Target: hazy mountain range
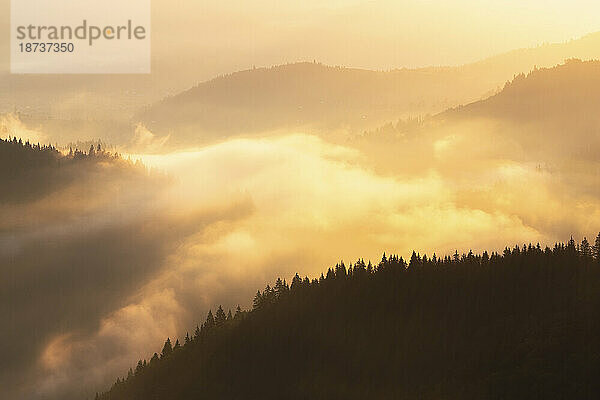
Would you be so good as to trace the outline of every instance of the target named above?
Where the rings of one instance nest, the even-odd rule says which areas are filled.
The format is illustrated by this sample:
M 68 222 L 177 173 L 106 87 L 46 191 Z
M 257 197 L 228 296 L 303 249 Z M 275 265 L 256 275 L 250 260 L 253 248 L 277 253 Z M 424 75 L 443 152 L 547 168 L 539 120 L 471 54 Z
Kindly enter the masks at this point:
M 185 92 L 165 99 L 141 112 L 134 120 L 141 120 L 151 131 L 160 136 L 170 135 L 168 143 L 176 146 L 207 143 L 237 135 L 292 130 L 301 130 L 333 136 L 336 132 L 353 133 L 371 129 L 391 120 L 437 113 L 449 108 L 479 100 L 497 92 L 517 74 L 526 73 L 539 66 L 553 66 L 573 57 L 588 59 L 600 57 L 600 34 L 594 34 L 567 43 L 545 45 L 535 48 L 517 50 L 475 63 L 457 67 L 438 67 L 385 71 L 374 71 L 327 66 L 315 63 L 299 63 L 266 68 L 258 68 L 223 76 L 200 84 Z
M 0 368 L 0 384 L 7 399 L 79 399 L 104 389 L 138 359 L 144 357 L 168 336 L 180 337 L 217 303 L 235 309 L 275 276 L 291 278 L 296 271 L 313 277 L 336 260 L 379 257 L 383 251 L 406 252 L 409 248 L 442 254 L 490 249 L 500 251 L 509 242 L 551 244 L 572 235 L 582 237 L 600 227 L 599 151 L 600 61 L 577 61 L 596 58 L 600 33 L 567 43 L 520 50 L 466 66 L 375 71 L 327 66 L 312 62 L 253 69 L 219 77 L 166 99 L 168 77 L 59 77 L 10 77 L 1 81 L 3 105 L 15 114 L 0 115 L 0 144 L 0 263 L 8 279 L 1 281 L 0 319 L 11 322 L 1 326 L 5 364 Z M 515 291 L 530 307 L 520 311 L 515 340 L 533 344 L 507 356 L 501 344 L 486 341 L 505 337 L 455 331 L 454 343 L 419 333 L 441 331 L 436 306 L 418 316 L 410 315 L 411 297 L 395 303 L 417 330 L 407 333 L 403 349 L 413 352 L 413 338 L 424 349 L 448 348 L 466 338 L 477 340 L 479 358 L 485 358 L 489 342 L 497 346 L 504 362 L 482 371 L 480 361 L 446 353 L 444 367 L 469 366 L 458 376 L 438 368 L 436 375 L 450 380 L 427 394 L 434 398 L 469 381 L 474 398 L 490 382 L 533 394 L 530 378 L 545 385 L 555 377 L 557 368 L 546 374 L 538 367 L 541 353 L 552 366 L 596 366 L 579 362 L 580 344 L 591 336 L 576 323 L 563 329 L 560 314 L 576 309 L 587 317 L 591 310 L 575 296 L 597 280 L 588 252 L 578 253 L 569 243 L 550 254 L 539 249 L 530 250 L 526 275 L 501 276 L 499 282 Z M 464 269 L 480 268 L 484 258 L 466 256 L 461 262 L 432 266 L 431 261 L 419 261 L 436 284 L 398 268 L 389 284 L 407 279 L 424 290 L 418 294 L 425 303 L 442 281 L 445 295 L 470 294 L 448 310 L 463 319 L 464 305 L 490 316 L 479 304 L 491 299 L 477 289 L 456 284 Z M 262 322 L 272 323 L 270 312 L 251 312 L 262 317 L 244 321 L 249 337 L 232 328 L 235 344 L 245 352 L 232 354 L 227 341 L 214 343 L 228 355 L 218 360 L 218 375 L 211 392 L 219 394 L 229 365 L 252 365 L 253 351 L 271 345 L 260 336 Z M 372 323 L 369 313 L 356 320 L 334 320 L 341 306 L 319 316 L 335 332 L 352 332 L 345 343 L 378 343 L 377 356 L 385 356 L 391 337 L 363 336 L 358 328 Z M 334 383 L 350 376 L 335 369 L 359 359 L 377 363 L 361 353 L 349 353 L 350 359 L 306 359 L 306 363 L 321 362 Z M 503 304 L 501 318 L 473 328 L 492 333 L 499 325 L 509 330 L 514 303 Z M 554 334 L 572 338 L 575 359 L 554 358 Z M 309 327 L 313 310 L 336 304 L 323 297 L 311 304 L 292 296 Z M 149 170 L 98 148 L 99 140 L 143 159 Z M 352 279 L 343 279 L 338 292 L 310 283 L 308 291 L 352 298 Z M 364 282 L 365 300 L 377 307 L 376 283 L 388 276 L 376 274 Z M 551 259 L 556 274 L 536 287 L 526 277 L 545 277 L 538 265 Z M 519 265 L 523 257 L 510 254 L 495 259 L 502 272 Z M 155 381 L 167 388 L 179 381 L 162 371 Z M 486 269 L 478 278 L 487 289 L 496 270 Z M 347 392 L 370 397 L 349 387 L 323 394 L 326 399 Z M 412 359 L 424 372 L 427 360 L 416 349 Z M 404 380 L 425 376 L 420 388 L 430 388 L 426 375 L 405 373 Z M 387 327 L 387 313 L 381 313 L 372 327 Z M 535 313 L 540 329 L 528 325 L 529 311 Z M 543 300 L 549 290 L 554 297 L 549 313 Z M 269 334 L 295 325 L 277 322 Z M 387 285 L 386 296 L 408 293 Z M 571 280 L 569 265 L 576 265 L 579 280 Z M 299 357 L 331 353 L 310 353 L 300 348 Z M 590 385 L 582 380 L 571 394 Z M 284 319 L 295 314 L 282 307 Z M 562 294 L 574 301 L 562 305 Z M 441 296 L 438 305 L 451 307 Z M 66 145 L 45 147 L 48 142 Z
M 397 144 L 390 148 L 401 152 L 406 149 L 407 157 L 412 150 L 410 143 L 428 147 L 424 154 L 431 158 L 454 144 L 468 145 L 472 149 L 480 145 L 485 146 L 476 157 L 489 156 L 499 156 L 528 161 L 536 160 L 555 161 L 577 157 L 579 161 L 595 161 L 594 155 L 600 147 L 600 118 L 595 111 L 600 107 L 600 62 L 571 59 L 565 63 L 551 68 L 536 69 L 527 74 L 520 74 L 506 84 L 502 90 L 486 99 L 453 108 L 427 118 L 402 120 L 395 123 L 389 123 L 351 139 L 349 143 L 380 149 L 381 144 Z
M 84 76 L 0 75 L 0 111 L 9 112 L 17 110 L 28 126 L 44 129 L 53 140 L 64 142 L 102 138 L 116 144 L 129 143 L 136 123 L 141 122 L 158 137 L 170 135 L 166 144 L 173 148 L 191 144 L 211 143 L 228 137 L 294 129 L 332 135 L 336 133 L 361 132 L 400 118 L 435 114 L 449 108 L 479 100 L 497 92 L 516 75 L 529 72 L 536 67 L 550 67 L 570 58 L 591 59 L 600 58 L 600 32 L 576 40 L 513 51 L 470 64 L 452 67 L 433 67 L 376 71 L 328 66 L 311 62 L 282 65 L 268 68 L 255 68 L 222 76 L 200 83 L 181 93 L 163 97 L 179 90 L 181 86 L 169 87 L 169 75 L 162 75 L 160 70 L 148 76 Z

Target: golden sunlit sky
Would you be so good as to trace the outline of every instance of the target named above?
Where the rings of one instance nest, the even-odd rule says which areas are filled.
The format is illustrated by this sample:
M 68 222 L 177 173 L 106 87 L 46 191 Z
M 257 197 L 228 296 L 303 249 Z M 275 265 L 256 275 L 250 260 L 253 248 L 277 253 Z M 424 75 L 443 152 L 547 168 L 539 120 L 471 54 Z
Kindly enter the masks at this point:
M 0 283 L 11 303 L 8 343 L 0 373 L 1 399 L 70 400 L 105 389 L 136 360 L 148 357 L 166 337 L 179 338 L 215 305 L 247 307 L 258 288 L 280 276 L 289 280 L 296 272 L 313 278 L 339 261 L 378 260 L 383 252 L 410 257 L 412 251 L 445 256 L 457 252 L 502 251 L 504 246 L 532 242 L 552 246 L 556 241 L 593 235 L 600 225 L 599 146 L 596 111 L 600 103 L 600 61 L 583 62 L 572 60 L 557 68 L 539 69 L 505 86 L 506 81 L 537 66 L 550 67 L 571 58 L 599 58 L 599 36 L 562 46 L 545 46 L 542 50 L 518 52 L 467 68 L 380 73 L 332 68 L 310 63 L 249 71 L 211 82 L 164 101 L 157 100 L 219 75 L 257 67 L 314 60 L 330 65 L 386 70 L 396 68 L 466 64 L 511 50 L 567 41 L 600 31 L 600 3 L 596 0 L 453 0 L 420 1 L 300 0 L 152 0 L 152 75 L 83 75 L 7 76 L 10 0 L 0 0 L 0 135 L 62 146 L 66 153 L 81 140 L 85 151 L 99 139 L 132 160 L 140 160 L 148 170 L 91 150 L 89 167 L 65 169 L 60 162 L 48 167 L 52 178 L 45 192 L 30 200 L 30 181 L 20 180 L 13 201 L 0 204 L 0 265 L 10 265 L 14 278 Z M 457 109 L 425 119 L 423 115 L 440 112 L 452 107 Z
M 289 1 L 258 0 L 249 2 L 240 0 L 227 1 L 153 0 L 152 38 L 155 63 L 160 68 L 185 62 L 193 66 L 198 79 L 207 79 L 215 75 L 252 67 L 315 59 L 327 64 L 382 69 L 436 65 L 453 65 L 466 63 L 516 48 L 529 47 L 548 42 L 561 42 L 600 30 L 600 3 L 589 0 L 562 1 L 556 0 L 519 1 L 515 0 L 491 1 L 478 0 L 428 1 L 397 1 L 391 0 L 371 1 L 351 0 L 319 1 L 315 0 Z M 9 0 L 0 0 L 1 27 L 0 48 L 6 55 L 9 19 Z

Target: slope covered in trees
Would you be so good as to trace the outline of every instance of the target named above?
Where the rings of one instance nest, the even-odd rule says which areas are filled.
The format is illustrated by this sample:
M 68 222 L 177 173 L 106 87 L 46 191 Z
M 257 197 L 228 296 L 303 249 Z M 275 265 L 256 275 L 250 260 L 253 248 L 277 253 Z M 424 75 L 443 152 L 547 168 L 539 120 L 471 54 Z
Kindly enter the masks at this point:
M 533 245 L 505 249 L 503 253 L 464 254 L 441 258 L 413 255 L 408 263 L 396 256 L 385 257 L 375 266 L 361 260 L 348 267 L 340 263 L 316 280 L 295 276 L 289 287 L 282 279 L 256 295 L 252 310 L 226 314 L 220 307 L 214 316 L 212 311 L 194 334 L 180 341 L 167 340 L 161 353 L 141 362 L 107 392 L 96 397 L 103 400 L 186 399 L 330 399 L 334 398 L 355 399 L 594 399 L 600 394 L 600 382 L 597 375 L 600 364 L 600 234 L 593 247 L 585 240 L 577 245 L 572 239 L 551 249 Z
M 150 130 L 161 136 L 170 135 L 168 145 L 202 144 L 236 135 L 300 128 L 328 135 L 337 130 L 356 132 L 372 129 L 389 121 L 441 112 L 448 108 L 479 100 L 499 90 L 505 82 L 517 74 L 530 71 L 537 66 L 550 67 L 573 57 L 591 59 L 599 57 L 598 46 L 600 34 L 594 34 L 566 43 L 550 44 L 528 49 L 520 49 L 466 65 L 453 67 L 435 67 L 381 71 L 334 67 L 308 62 L 253 69 L 234 73 L 203 82 L 188 90 L 158 102 L 137 115 L 136 120 L 142 121 Z
M 536 68 L 527 73 L 518 74 L 504 85 L 503 89 L 491 97 L 462 106 L 455 107 L 431 117 L 418 120 L 401 120 L 397 123 L 389 123 L 369 132 L 370 137 L 380 134 L 403 135 L 419 130 L 440 129 L 439 125 L 450 124 L 472 120 L 483 119 L 498 121 L 505 123 L 519 123 L 529 127 L 536 124 L 542 128 L 558 130 L 569 129 L 572 133 L 598 126 L 598 116 L 593 112 L 600 104 L 600 60 L 583 61 L 579 59 L 568 59 L 563 63 L 550 68 Z
M 29 399 L 43 395 L 35 393 L 43 379 L 37 372 L 48 344 L 61 335 L 89 330 L 101 317 L 119 307 L 123 298 L 143 286 L 162 266 L 162 261 L 170 240 L 178 240 L 180 230 L 177 220 L 163 217 L 155 203 L 159 193 L 168 183 L 161 175 L 148 172 L 144 166 L 132 163 L 115 154 L 108 153 L 98 146 L 62 153 L 52 146 L 36 145 L 15 138 L 0 141 L 0 322 L 0 350 L 3 360 L 0 364 L 0 399 Z M 75 387 L 72 393 L 62 392 L 58 398 L 81 398 Z
M 418 173 L 422 165 L 438 166 L 441 171 L 474 170 L 479 172 L 493 164 L 494 160 L 508 160 L 521 163 L 535 163 L 561 172 L 574 171 L 579 176 L 596 170 L 597 153 L 600 149 L 600 138 L 597 134 L 600 118 L 596 111 L 600 106 L 600 60 L 582 61 L 578 59 L 572 59 L 551 68 L 537 68 L 526 74 L 519 74 L 509 81 L 499 93 L 486 99 L 454 108 L 427 118 L 401 120 L 396 123 L 389 123 L 352 139 L 349 143 L 367 153 L 376 165 L 384 170 Z M 461 156 L 463 149 L 468 149 L 470 156 L 466 158 Z
M 300 128 L 322 132 L 343 129 L 359 130 L 376 126 L 386 121 L 406 115 L 437 112 L 465 101 L 476 99 L 491 88 L 479 86 L 472 89 L 469 84 L 457 85 L 456 80 L 462 80 L 456 70 L 451 68 L 432 68 L 416 70 L 375 71 L 351 68 L 334 67 L 316 63 L 303 62 L 242 71 L 223 76 L 201 83 L 187 91 L 165 99 L 142 112 L 138 117 L 150 130 L 161 135 L 171 134 L 168 144 L 175 145 L 205 143 L 224 139 L 230 136 Z M 449 100 L 445 94 L 455 93 Z
M 578 59 L 571 59 L 560 65 L 550 68 L 535 69 L 528 74 L 520 74 L 507 84 L 501 92 L 487 99 L 448 111 L 433 118 L 432 124 L 438 126 L 432 130 L 439 136 L 459 132 L 473 137 L 472 142 L 477 142 L 477 137 L 494 143 L 496 149 L 490 147 L 487 151 L 496 155 L 515 158 L 523 160 L 551 163 L 569 168 L 570 164 L 595 163 L 600 146 L 600 139 L 597 134 L 600 121 L 597 110 L 600 106 L 600 61 L 582 61 Z
M 0 203 L 12 203 L 35 200 L 54 191 L 58 190 L 79 179 L 92 179 L 95 172 L 102 170 L 102 175 L 106 176 L 112 174 L 118 170 L 120 175 L 127 174 L 135 174 L 140 171 L 133 168 L 132 164 L 124 160 L 117 154 L 104 151 L 100 144 L 90 147 L 88 151 L 72 150 L 67 155 L 63 154 L 52 145 L 33 144 L 16 138 L 9 139 L 0 139 Z
M 518 119 L 527 119 L 557 117 L 556 113 L 561 112 L 571 114 L 577 112 L 584 114 L 597 107 L 600 97 L 598 90 L 600 83 L 600 62 L 596 60 L 584 61 L 577 59 L 569 59 L 562 64 L 549 68 L 537 68 L 527 74 L 519 74 L 510 82 L 506 84 L 502 92 L 489 98 L 458 109 L 462 112 L 485 115 L 493 112 L 496 116 Z M 446 116 L 453 115 L 449 111 Z

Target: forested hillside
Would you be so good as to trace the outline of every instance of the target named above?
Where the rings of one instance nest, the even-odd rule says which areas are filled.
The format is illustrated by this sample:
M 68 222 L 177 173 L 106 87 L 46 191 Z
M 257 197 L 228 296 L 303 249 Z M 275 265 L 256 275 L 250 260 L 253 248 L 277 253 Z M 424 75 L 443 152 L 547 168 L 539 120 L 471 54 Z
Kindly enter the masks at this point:
M 600 234 L 592 247 L 585 238 L 580 245 L 572 241 L 549 248 L 531 245 L 504 249 L 503 253 L 466 254 L 443 258 L 414 254 L 408 262 L 396 256 L 385 257 L 375 266 L 361 260 L 347 267 L 341 262 L 319 278 L 311 280 L 296 275 L 289 286 L 281 279 L 255 296 L 253 310 L 226 314 L 220 306 L 214 316 L 211 311 L 202 325 L 183 339 L 168 339 L 160 353 L 139 362 L 126 378 L 118 380 L 111 390 L 96 397 L 103 400 L 188 399 L 586 399 L 598 398 L 600 391 L 598 372 L 600 365 Z
M 117 168 L 120 175 L 133 174 L 137 173 L 132 164 L 124 160 L 116 153 L 110 153 L 103 150 L 100 144 L 91 147 L 87 151 L 71 150 L 67 155 L 63 154 L 52 145 L 33 144 L 16 138 L 10 139 L 0 139 L 0 203 L 7 202 L 18 202 L 35 200 L 54 191 L 58 190 L 78 179 L 88 179 L 93 178 L 95 172 L 102 170 L 104 176 L 115 174 Z
M 312 62 L 301 62 L 265 68 L 255 68 L 221 76 L 198 84 L 190 89 L 153 104 L 138 114 L 135 118 L 160 137 L 168 137 L 167 147 L 204 144 L 222 140 L 235 135 L 298 130 L 331 136 L 332 132 L 359 133 L 401 118 L 413 118 L 442 112 L 449 108 L 486 98 L 502 89 L 504 84 L 520 73 L 526 73 L 537 67 L 551 67 L 569 58 L 594 59 L 599 58 L 598 46 L 600 34 L 596 33 L 568 42 L 542 45 L 534 48 L 520 49 L 465 65 L 448 67 L 404 68 L 387 71 L 378 71 L 330 66 Z
M 84 330 L 93 325 L 98 316 L 110 311 L 120 303 L 114 298 L 142 286 L 145 276 L 158 268 L 161 244 L 167 241 L 141 222 L 157 190 L 166 183 L 162 176 L 149 173 L 144 166 L 130 162 L 115 154 L 107 152 L 97 145 L 84 151 L 76 150 L 63 154 L 53 146 L 34 144 L 16 138 L 0 140 L 0 321 L 1 352 L 4 360 L 0 369 L 0 398 L 31 399 L 34 395 L 17 393 L 19 386 L 24 384 L 20 377 L 40 364 L 40 355 L 53 337 L 63 334 L 67 328 Z M 160 219 L 154 218 L 152 227 L 160 225 Z M 176 225 L 169 220 L 169 227 Z
M 597 133 L 600 126 L 600 118 L 596 111 L 600 105 L 600 60 L 585 61 L 572 59 L 551 68 L 537 68 L 526 74 L 518 74 L 496 95 L 464 106 L 460 106 L 430 117 L 407 119 L 383 125 L 377 129 L 365 132 L 348 141 L 351 146 L 355 146 L 368 155 L 377 168 L 387 172 L 413 174 L 421 172 L 423 165 L 436 166 L 445 174 L 473 170 L 481 172 L 497 160 L 543 165 L 549 170 L 586 175 L 596 170 L 597 153 L 600 149 L 600 138 Z M 469 157 L 462 157 L 463 150 L 469 148 Z
M 161 136 L 171 134 L 168 144 L 174 146 L 209 143 L 240 134 L 244 135 L 301 128 L 329 134 L 333 131 L 344 129 L 359 131 L 402 116 L 438 112 L 452 106 L 477 99 L 491 88 L 487 84 L 467 82 L 456 68 L 425 68 L 418 70 L 377 71 L 329 66 L 318 63 L 301 62 L 265 68 L 257 68 L 225 75 L 199 84 L 189 90 L 163 100 L 151 106 L 136 117 L 151 130 Z

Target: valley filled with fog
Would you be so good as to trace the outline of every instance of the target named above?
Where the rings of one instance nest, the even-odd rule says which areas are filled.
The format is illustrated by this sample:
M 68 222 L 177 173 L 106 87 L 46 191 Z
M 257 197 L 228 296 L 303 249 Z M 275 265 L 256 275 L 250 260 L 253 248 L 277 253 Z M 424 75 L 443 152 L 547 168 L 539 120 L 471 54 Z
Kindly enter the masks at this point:
M 148 98 L 109 123 L 104 114 L 82 119 L 33 117 L 17 110 L 0 115 L 0 136 L 6 140 L 0 175 L 0 263 L 4 279 L 0 283 L 0 316 L 11 323 L 0 327 L 0 335 L 6 339 L 0 349 L 11 368 L 0 368 L 0 386 L 8 389 L 8 399 L 80 399 L 106 387 L 135 360 L 146 357 L 168 337 L 183 337 L 215 305 L 247 307 L 256 290 L 276 277 L 315 276 L 338 261 L 354 262 L 360 258 L 378 261 L 384 253 L 442 255 L 490 250 L 531 242 L 547 245 L 573 237 L 595 236 L 600 228 L 600 192 L 598 188 L 600 121 L 595 112 L 600 104 L 600 62 L 562 59 L 580 55 L 582 47 L 561 45 L 555 54 L 541 46 L 540 55 L 505 56 L 496 76 L 484 76 L 485 66 L 384 72 L 349 70 L 310 63 L 248 71 L 217 78 L 170 98 Z M 54 145 L 42 158 L 37 143 Z

